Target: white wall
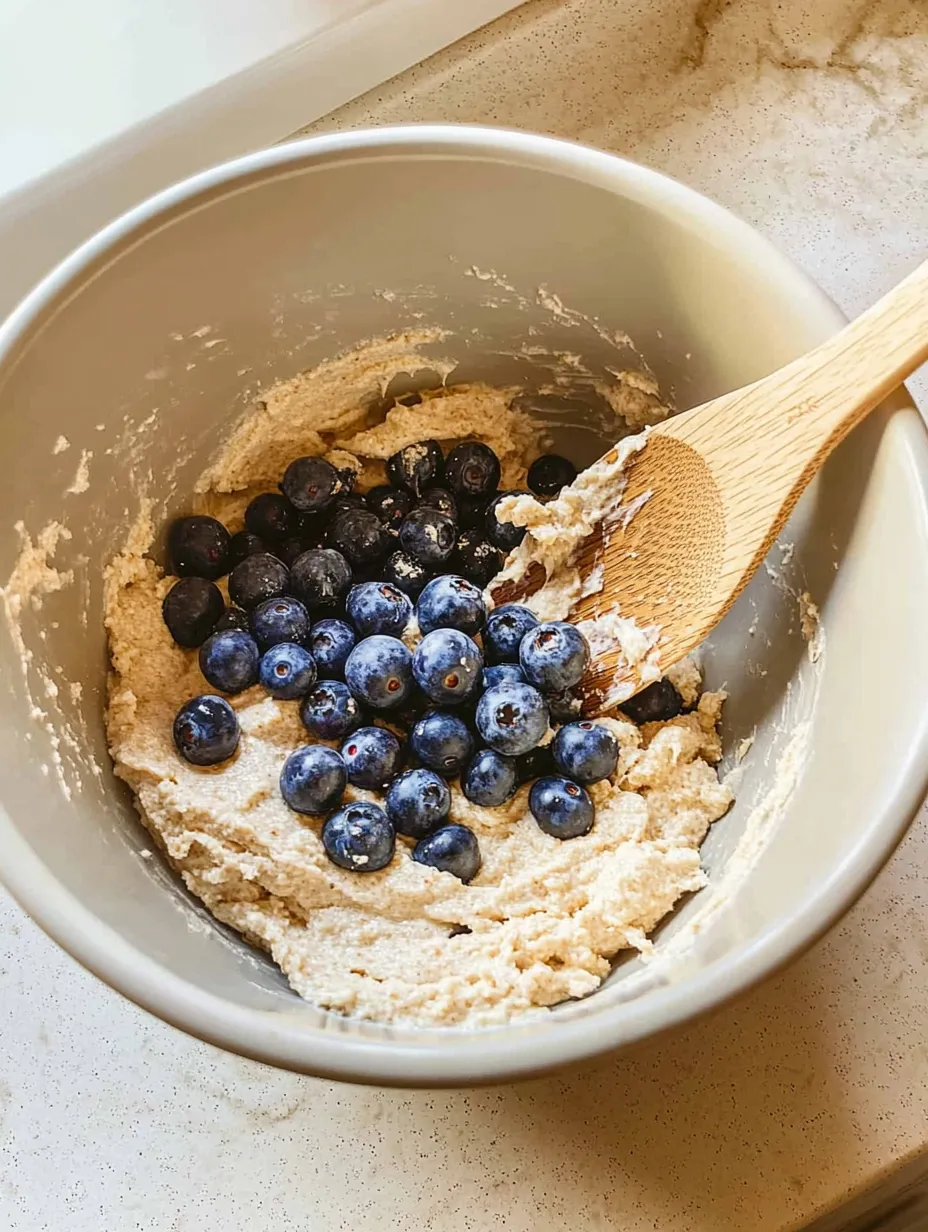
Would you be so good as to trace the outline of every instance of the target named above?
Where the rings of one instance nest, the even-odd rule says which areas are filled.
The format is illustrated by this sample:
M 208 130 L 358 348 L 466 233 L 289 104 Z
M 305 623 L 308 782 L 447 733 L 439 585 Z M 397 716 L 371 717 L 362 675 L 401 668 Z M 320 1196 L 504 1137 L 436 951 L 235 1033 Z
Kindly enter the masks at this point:
M 10 190 L 170 105 L 332 26 L 346 23 L 363 10 L 375 7 L 380 0 L 0 0 L 0 193 Z
M 152 193 L 203 168 L 280 139 L 517 6 L 523 0 L 0 0 L 0 319 L 55 262 L 107 222 Z

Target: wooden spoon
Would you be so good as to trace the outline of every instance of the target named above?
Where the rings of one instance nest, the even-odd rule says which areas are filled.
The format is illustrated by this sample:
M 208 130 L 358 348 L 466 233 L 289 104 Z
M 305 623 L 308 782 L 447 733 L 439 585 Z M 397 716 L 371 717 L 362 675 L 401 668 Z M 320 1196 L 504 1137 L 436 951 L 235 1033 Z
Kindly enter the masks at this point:
M 676 416 L 651 429 L 644 447 L 628 464 L 622 504 L 626 508 L 642 497 L 645 502 L 625 528 L 591 536 L 580 548 L 576 562 L 582 577 L 598 563 L 604 566 L 604 589 L 578 601 L 570 620 L 590 619 L 616 608 L 643 628 L 659 627 L 656 645 L 662 672 L 696 648 L 725 615 L 762 562 L 806 485 L 845 435 L 891 391 L 928 358 L 928 266 L 927 262 L 851 324 L 808 354 L 762 380 Z M 607 710 L 643 686 L 617 649 L 603 652 L 594 660 L 581 686 L 588 714 Z M 496 602 L 515 602 L 537 591 L 545 581 L 545 569 L 535 562 L 520 582 L 493 590 Z

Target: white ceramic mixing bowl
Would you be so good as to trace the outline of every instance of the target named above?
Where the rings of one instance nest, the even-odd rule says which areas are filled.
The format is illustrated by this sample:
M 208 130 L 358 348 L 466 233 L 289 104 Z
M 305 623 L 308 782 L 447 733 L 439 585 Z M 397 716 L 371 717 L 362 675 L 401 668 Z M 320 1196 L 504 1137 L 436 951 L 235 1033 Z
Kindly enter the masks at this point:
M 616 367 L 615 331 L 628 331 L 682 408 L 764 375 L 840 326 L 840 313 L 812 283 L 754 231 L 709 201 L 664 177 L 603 153 L 529 134 L 429 126 L 328 136 L 257 153 L 172 187 L 107 228 L 54 271 L 0 329 L 0 402 L 5 480 L 0 498 L 0 578 L 22 566 L 15 589 L 40 592 L 50 577 L 28 570 L 17 521 L 34 540 L 53 521 L 66 527 L 51 564 L 72 577 L 0 628 L 0 859 L 6 884 L 44 930 L 109 984 L 170 1022 L 222 1047 L 294 1070 L 376 1083 L 465 1084 L 534 1073 L 629 1043 L 704 1011 L 769 973 L 813 940 L 859 895 L 897 843 L 925 792 L 928 760 L 924 681 L 928 679 L 928 442 L 920 419 L 903 394 L 851 435 L 800 504 L 783 544 L 711 642 L 708 683 L 728 687 L 726 768 L 745 737 L 756 737 L 742 768 L 738 803 L 703 846 L 712 886 L 683 905 L 656 941 L 657 962 L 622 962 L 600 992 L 527 1021 L 480 1031 L 406 1029 L 338 1018 L 299 1001 L 273 964 L 210 919 L 157 856 L 109 765 L 103 728 L 106 664 L 100 578 L 148 489 L 158 519 L 175 510 L 245 402 L 244 393 L 396 327 L 438 325 L 451 332 L 439 349 L 461 360 L 456 378 L 518 379 L 535 389 L 551 374 L 523 359 L 526 340 L 581 355 L 591 368 Z M 822 610 L 825 640 L 815 663 L 799 631 L 799 593 L 807 591 Z M 598 451 L 587 424 L 583 432 L 561 433 L 581 462 Z

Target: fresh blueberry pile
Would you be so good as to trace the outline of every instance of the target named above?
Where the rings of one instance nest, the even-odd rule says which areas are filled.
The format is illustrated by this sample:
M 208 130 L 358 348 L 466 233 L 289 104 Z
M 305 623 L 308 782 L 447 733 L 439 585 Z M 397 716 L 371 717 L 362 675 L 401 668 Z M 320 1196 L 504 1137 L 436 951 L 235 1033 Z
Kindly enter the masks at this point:
M 437 441 L 422 441 L 402 449 L 387 461 L 388 483 L 358 495 L 353 474 L 317 457 L 299 457 L 287 467 L 278 492 L 258 495 L 245 511 L 245 529 L 233 535 L 210 516 L 181 517 L 167 535 L 170 566 L 177 579 L 163 601 L 163 617 L 177 645 L 198 650 L 200 671 L 217 693 L 233 696 L 259 683 L 274 698 L 298 701 L 302 724 L 317 741 L 293 750 L 279 775 L 281 796 L 295 813 L 324 818 L 321 842 L 334 864 L 356 872 L 376 872 L 394 859 L 397 834 L 414 841 L 412 859 L 470 881 L 482 864 L 477 840 L 470 828 L 450 823 L 449 780 L 458 779 L 464 796 L 481 807 L 499 807 L 530 780 L 529 807 L 542 831 L 564 840 L 588 833 L 595 817 L 587 787 L 615 772 L 619 749 L 613 734 L 600 724 L 582 720 L 576 688 L 589 662 L 589 647 L 577 628 L 566 622 L 541 623 L 527 607 L 509 603 L 488 613 L 483 591 L 525 530 L 497 519 L 501 471 L 495 452 L 481 442 L 464 441 L 444 456 Z M 196 767 L 216 766 L 233 756 L 241 739 L 236 712 L 225 698 L 208 692 L 184 703 L 172 731 L 179 754 Z M 577 473 L 571 463 L 556 455 L 543 455 L 529 468 L 528 486 L 539 499 L 553 498 Z M 680 712 L 680 698 L 668 681 L 660 681 L 663 693 L 632 699 L 648 719 Z M 384 792 L 384 803 L 343 802 L 346 785 Z M 401 639 L 414 615 L 422 636 L 412 651 Z M 215 582 L 228 576 L 229 607 Z M 552 723 L 562 724 L 551 742 L 543 745 Z

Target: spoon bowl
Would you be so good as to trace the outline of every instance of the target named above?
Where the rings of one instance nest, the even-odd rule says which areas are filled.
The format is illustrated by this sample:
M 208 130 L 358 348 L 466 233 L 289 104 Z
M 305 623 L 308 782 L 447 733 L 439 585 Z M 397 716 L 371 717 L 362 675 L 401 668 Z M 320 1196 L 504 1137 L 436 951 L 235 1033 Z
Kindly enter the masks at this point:
M 726 614 L 763 561 L 806 486 L 847 433 L 928 358 L 928 265 L 927 261 L 853 323 L 805 355 L 767 377 L 655 426 L 616 477 L 614 498 L 606 503 L 605 523 L 581 544 L 572 563 L 584 579 L 601 568 L 603 584 L 575 604 L 570 617 L 581 622 L 619 611 L 647 634 L 653 646 L 646 662 L 665 671 L 698 646 Z M 586 713 L 595 714 L 612 708 L 648 683 L 616 644 L 597 655 L 581 686 Z M 515 602 L 531 596 L 547 581 L 544 567 L 533 561 L 518 580 L 493 590 L 496 602 Z M 600 462 L 615 464 L 619 455 L 613 449 Z

